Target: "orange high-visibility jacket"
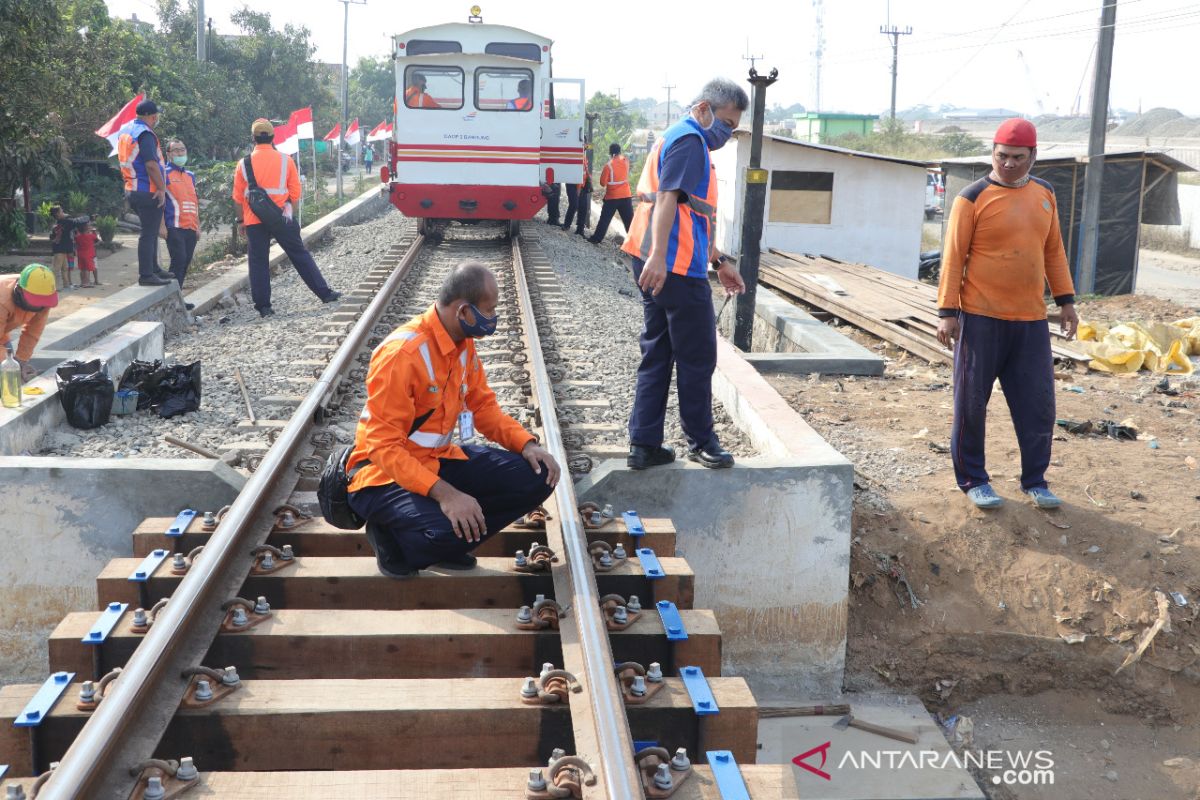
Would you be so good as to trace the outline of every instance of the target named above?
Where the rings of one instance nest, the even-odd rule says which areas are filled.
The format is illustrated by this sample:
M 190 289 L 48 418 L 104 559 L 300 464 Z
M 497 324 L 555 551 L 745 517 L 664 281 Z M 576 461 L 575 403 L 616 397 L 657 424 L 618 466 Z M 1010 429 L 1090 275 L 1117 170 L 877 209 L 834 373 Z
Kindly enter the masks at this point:
M 350 491 L 394 482 L 403 489 L 426 496 L 438 479 L 439 459 L 465 460 L 467 456 L 452 440 L 459 413 L 465 409 L 472 411 L 477 432 L 513 452 L 519 452 L 535 437 L 502 411 L 488 384 L 472 338 L 455 344 L 439 319 L 435 305 L 424 313 L 392 332 L 373 352 L 367 377 L 367 400 L 357 427 L 355 447 L 347 463 L 348 470 L 365 460 L 371 461 L 353 476 Z M 416 432 L 409 433 L 414 421 L 432 411 Z
M 20 327 L 21 333 L 14 357 L 24 363 L 30 359 L 47 323 L 49 315 L 47 308 L 34 312 L 25 310 L 16 305 L 13 295 L 13 289 L 18 285 L 19 275 L 0 276 L 0 353 L 10 340 L 10 333 Z
M 119 163 L 124 181 L 124 189 L 126 193 L 134 191 L 153 192 L 154 188 L 144 161 L 140 157 L 140 145 L 138 140 L 143 133 L 150 132 L 155 141 L 156 159 L 161 168 L 165 161 L 158 138 L 151 128 L 139 119 L 135 119 L 122 127 L 119 132 L 117 147 Z
M 410 108 L 440 108 L 439 104 L 430 95 L 414 85 L 408 87 L 405 91 L 405 98 L 406 106 Z
M 164 222 L 168 228 L 181 228 L 199 231 L 198 202 L 194 174 L 171 163 L 169 163 L 166 171 L 167 187 L 167 200 L 164 210 Z
M 256 144 L 250 157 L 257 184 L 270 195 L 273 201 L 281 208 L 290 200 L 294 205 L 300 200 L 301 190 L 297 169 L 289 156 L 276 150 L 272 144 Z M 259 224 L 261 220 L 251 211 L 247 202 L 248 181 L 245 174 L 243 160 L 239 159 L 235 172 L 232 194 L 234 201 L 242 205 L 245 225 Z
M 631 197 L 632 193 L 629 181 L 629 163 L 626 157 L 622 155 L 616 155 L 603 167 L 600 176 L 600 184 L 605 187 L 605 195 L 604 199 L 609 200 L 622 199 Z

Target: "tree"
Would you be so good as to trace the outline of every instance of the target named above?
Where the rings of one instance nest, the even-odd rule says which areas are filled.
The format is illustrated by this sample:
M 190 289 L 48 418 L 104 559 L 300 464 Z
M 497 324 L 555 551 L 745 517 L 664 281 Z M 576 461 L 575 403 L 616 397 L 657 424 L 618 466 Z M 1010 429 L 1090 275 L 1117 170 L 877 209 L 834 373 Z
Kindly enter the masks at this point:
M 381 121 L 390 121 L 393 117 L 393 102 L 395 95 L 395 75 L 390 58 L 364 58 L 360 59 L 357 65 L 351 70 L 348 81 L 348 102 L 351 118 L 360 117 L 360 124 L 369 130 Z

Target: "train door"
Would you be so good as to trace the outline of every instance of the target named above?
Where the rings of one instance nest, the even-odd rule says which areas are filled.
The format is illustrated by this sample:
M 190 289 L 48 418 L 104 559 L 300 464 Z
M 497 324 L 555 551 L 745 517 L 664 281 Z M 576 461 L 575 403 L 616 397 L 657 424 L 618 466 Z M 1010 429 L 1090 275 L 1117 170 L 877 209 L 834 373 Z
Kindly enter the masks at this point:
M 548 183 L 552 177 L 554 183 L 581 183 L 583 178 L 583 159 L 585 139 L 585 88 L 583 79 L 549 78 L 545 96 L 550 104 L 549 114 L 541 119 L 541 180 Z

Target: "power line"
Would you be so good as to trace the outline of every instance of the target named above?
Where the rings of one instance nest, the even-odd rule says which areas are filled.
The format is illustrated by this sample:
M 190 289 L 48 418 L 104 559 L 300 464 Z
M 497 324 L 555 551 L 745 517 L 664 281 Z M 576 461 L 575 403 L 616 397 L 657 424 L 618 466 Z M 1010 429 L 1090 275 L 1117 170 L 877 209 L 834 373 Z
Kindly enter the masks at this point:
M 891 90 L 891 119 L 895 121 L 896 113 L 896 96 L 898 73 L 898 43 L 900 35 L 909 35 L 913 33 L 911 25 L 902 30 L 895 26 L 880 26 L 880 33 L 892 38 L 892 52 L 893 56 L 891 73 L 892 77 Z

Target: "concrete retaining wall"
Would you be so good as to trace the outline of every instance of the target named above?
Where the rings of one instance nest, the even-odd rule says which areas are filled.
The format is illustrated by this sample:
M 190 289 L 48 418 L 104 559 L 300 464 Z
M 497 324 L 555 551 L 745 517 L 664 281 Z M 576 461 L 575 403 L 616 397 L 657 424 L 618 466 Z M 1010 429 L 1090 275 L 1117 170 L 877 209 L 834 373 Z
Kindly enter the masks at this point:
M 818 435 L 729 343 L 720 339 L 713 391 L 762 455 L 741 459 L 732 470 L 709 470 L 685 461 L 636 473 L 617 460 L 606 461 L 578 484 L 579 498 L 613 503 L 616 508 L 634 508 L 646 516 L 671 517 L 678 531 L 678 552 L 687 558 L 697 575 L 696 606 L 715 610 L 724 636 L 723 658 L 731 673 L 749 676 L 760 686 L 827 697 L 840 690 L 844 669 L 853 475 L 853 466 Z
M 44 372 L 28 384 L 43 390 L 45 395 L 24 397 L 21 409 L 0 408 L 0 454 L 14 455 L 33 450 L 47 433 L 66 424 L 66 417 L 58 393 L 54 369 L 61 362 L 71 359 L 86 361 L 99 358 L 116 384 L 127 366 L 134 360 L 151 360 L 163 358 L 165 328 L 162 322 L 130 322 L 81 351 L 39 350 L 31 362 Z

